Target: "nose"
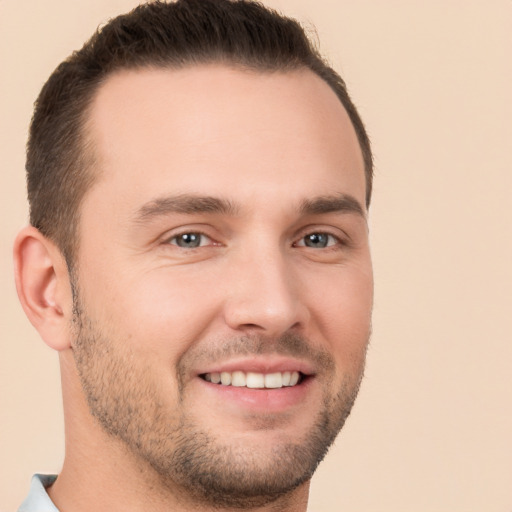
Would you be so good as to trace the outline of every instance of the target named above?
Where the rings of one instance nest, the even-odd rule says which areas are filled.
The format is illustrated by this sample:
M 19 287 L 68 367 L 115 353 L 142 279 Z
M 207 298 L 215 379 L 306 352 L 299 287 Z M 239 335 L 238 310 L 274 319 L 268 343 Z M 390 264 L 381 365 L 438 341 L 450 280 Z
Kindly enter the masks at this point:
M 309 317 L 309 313 L 301 293 L 301 286 L 290 263 L 278 249 L 264 254 L 251 254 L 242 255 L 236 263 L 232 262 L 226 284 L 228 288 L 227 297 L 224 307 L 224 313 L 225 321 L 230 328 L 244 333 L 257 332 L 274 338 L 292 329 L 299 329 L 305 325 Z

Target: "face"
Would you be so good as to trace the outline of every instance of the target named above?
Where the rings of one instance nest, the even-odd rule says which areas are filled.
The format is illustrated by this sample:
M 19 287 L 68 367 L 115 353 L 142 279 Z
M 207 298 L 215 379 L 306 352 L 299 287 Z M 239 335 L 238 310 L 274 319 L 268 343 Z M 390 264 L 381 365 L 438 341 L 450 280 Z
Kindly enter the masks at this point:
M 310 71 L 260 74 L 213 65 L 179 70 L 141 70 L 114 75 L 101 88 L 91 110 L 88 131 L 96 155 L 99 177 L 82 204 L 76 286 L 74 355 L 82 385 L 91 412 L 105 431 L 121 442 L 168 487 L 199 499 L 229 505 L 265 503 L 307 481 L 342 425 L 355 398 L 363 370 L 370 325 L 372 278 L 364 204 L 365 184 L 361 152 L 347 114 L 330 88 Z

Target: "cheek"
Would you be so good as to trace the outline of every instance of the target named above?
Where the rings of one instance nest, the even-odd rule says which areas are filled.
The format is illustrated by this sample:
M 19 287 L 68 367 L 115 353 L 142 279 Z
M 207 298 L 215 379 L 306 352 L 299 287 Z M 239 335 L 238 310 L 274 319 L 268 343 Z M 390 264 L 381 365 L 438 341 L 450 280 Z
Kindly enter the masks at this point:
M 166 356 L 174 361 L 195 342 L 207 328 L 217 311 L 218 303 L 211 293 L 205 288 L 204 280 L 196 279 L 183 273 L 162 271 L 156 272 L 140 273 L 115 284 L 109 291 L 106 300 L 106 310 L 110 312 L 111 321 L 115 322 L 117 330 L 142 348 L 148 357 L 153 353 L 161 358 Z
M 366 266 L 349 269 L 343 269 L 339 272 L 335 272 L 324 283 L 322 294 L 317 288 L 315 300 L 316 304 L 313 313 L 317 320 L 321 335 L 337 362 L 339 367 L 346 368 L 353 365 L 359 367 L 363 364 L 371 329 L 371 316 L 373 301 L 373 280 L 370 265 Z

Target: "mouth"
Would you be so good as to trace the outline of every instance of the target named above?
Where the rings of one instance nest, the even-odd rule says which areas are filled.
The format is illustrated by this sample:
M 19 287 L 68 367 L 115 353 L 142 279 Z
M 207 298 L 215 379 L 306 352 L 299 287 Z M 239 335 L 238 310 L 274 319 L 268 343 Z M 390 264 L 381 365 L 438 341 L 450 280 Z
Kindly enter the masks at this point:
M 313 404 L 319 392 L 320 383 L 315 384 L 317 375 L 316 368 L 309 362 L 293 358 L 259 358 L 255 357 L 212 363 L 209 368 L 198 369 L 196 382 L 201 383 L 199 398 L 216 410 L 221 410 L 236 417 L 241 415 L 246 421 L 245 413 L 250 413 L 251 417 L 255 414 L 274 414 L 289 413 L 293 411 L 303 411 Z
M 237 371 L 230 372 L 214 372 L 201 374 L 199 377 L 208 382 L 222 386 L 226 386 L 255 389 L 278 389 L 288 387 L 295 387 L 302 383 L 308 377 L 300 371 L 290 371 L 267 373 Z

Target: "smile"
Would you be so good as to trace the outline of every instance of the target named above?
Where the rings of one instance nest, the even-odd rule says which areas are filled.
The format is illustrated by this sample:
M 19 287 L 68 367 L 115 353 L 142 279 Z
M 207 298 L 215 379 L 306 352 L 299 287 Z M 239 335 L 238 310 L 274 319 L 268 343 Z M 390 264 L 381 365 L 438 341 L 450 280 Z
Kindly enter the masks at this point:
M 203 379 L 214 384 L 237 387 L 245 387 L 255 389 L 276 389 L 284 387 L 293 387 L 300 383 L 303 379 L 303 373 L 296 371 L 290 371 L 270 373 L 260 373 L 252 372 L 234 371 L 232 372 L 223 372 L 219 373 L 215 372 L 201 375 Z

